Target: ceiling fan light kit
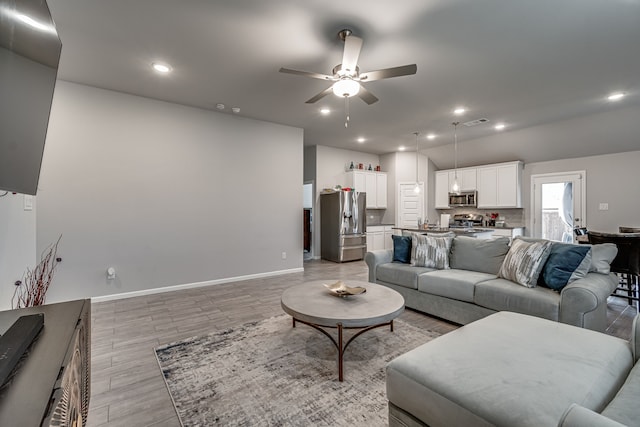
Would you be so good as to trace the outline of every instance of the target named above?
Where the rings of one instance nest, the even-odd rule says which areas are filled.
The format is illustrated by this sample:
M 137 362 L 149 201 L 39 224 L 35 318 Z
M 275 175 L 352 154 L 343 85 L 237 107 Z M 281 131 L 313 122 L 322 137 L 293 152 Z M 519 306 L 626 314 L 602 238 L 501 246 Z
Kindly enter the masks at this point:
M 333 68 L 332 75 L 282 68 L 278 71 L 283 73 L 299 75 L 327 81 L 335 82 L 331 86 L 309 99 L 306 103 L 314 103 L 333 92 L 337 97 L 348 98 L 357 96 L 369 105 L 377 102 L 378 98 L 365 88 L 362 83 L 395 77 L 415 74 L 417 70 L 416 64 L 408 65 L 361 73 L 357 65 L 363 42 L 361 38 L 354 36 L 351 30 L 345 29 L 338 33 L 339 38 L 344 41 L 344 47 L 342 63 Z M 347 122 L 349 121 L 347 112 Z

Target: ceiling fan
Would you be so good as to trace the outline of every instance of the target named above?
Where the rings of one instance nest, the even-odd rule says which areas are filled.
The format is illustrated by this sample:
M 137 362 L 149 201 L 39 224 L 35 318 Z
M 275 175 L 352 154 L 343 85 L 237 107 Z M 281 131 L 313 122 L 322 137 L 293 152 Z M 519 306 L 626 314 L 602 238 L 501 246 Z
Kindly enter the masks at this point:
M 280 68 L 279 72 L 304 76 L 334 82 L 331 86 L 309 99 L 306 103 L 312 104 L 333 92 L 337 96 L 347 99 L 356 95 L 369 105 L 377 102 L 378 98 L 365 88 L 362 83 L 389 78 L 415 74 L 417 70 L 416 64 L 402 66 L 361 73 L 357 64 L 363 42 L 361 38 L 352 35 L 352 30 L 344 29 L 337 34 L 344 42 L 344 49 L 342 63 L 337 65 L 332 71 L 333 75 L 330 75 L 284 68 Z

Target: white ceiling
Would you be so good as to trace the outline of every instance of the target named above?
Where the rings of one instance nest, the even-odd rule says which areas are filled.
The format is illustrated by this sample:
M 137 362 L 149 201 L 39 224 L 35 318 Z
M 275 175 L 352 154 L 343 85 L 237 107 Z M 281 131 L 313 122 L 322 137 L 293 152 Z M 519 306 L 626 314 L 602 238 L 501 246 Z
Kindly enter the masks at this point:
M 63 46 L 59 78 L 69 81 L 212 110 L 218 103 L 241 108 L 241 116 L 304 128 L 305 145 L 319 144 L 379 154 L 396 151 L 399 145 L 415 148 L 415 131 L 440 135 L 431 142 L 421 137 L 421 149 L 440 167 L 450 167 L 453 108 L 461 104 L 469 110 L 461 122 L 486 117 L 491 122 L 471 128 L 460 126 L 458 133 L 461 142 L 479 139 L 501 142 L 487 145 L 479 155 L 491 157 L 491 145 L 527 162 L 601 153 L 571 142 L 556 141 L 534 155 L 527 142 L 509 141 L 508 133 L 594 113 L 637 112 L 640 105 L 640 0 L 396 0 L 392 1 L 350 0 L 48 0 Z M 417 63 L 417 75 L 367 83 L 366 87 L 381 100 L 369 106 L 355 97 L 351 103 L 351 126 L 344 129 L 344 101 L 332 95 L 313 105 L 304 102 L 328 86 L 322 81 L 277 72 L 283 67 L 329 74 L 341 60 L 343 45 L 336 33 L 346 27 L 365 40 L 358 65 L 364 71 Z M 633 136 L 607 150 L 624 151 L 640 149 L 640 124 L 634 124 Z M 173 66 L 173 73 L 161 77 L 149 68 L 152 61 L 165 61 Z M 603 99 L 612 91 L 624 91 L 629 95 L 615 106 Z M 492 125 L 501 120 L 508 125 L 498 136 Z M 332 108 L 331 116 L 320 116 L 319 107 Z M 368 139 L 361 145 L 355 141 L 359 135 Z

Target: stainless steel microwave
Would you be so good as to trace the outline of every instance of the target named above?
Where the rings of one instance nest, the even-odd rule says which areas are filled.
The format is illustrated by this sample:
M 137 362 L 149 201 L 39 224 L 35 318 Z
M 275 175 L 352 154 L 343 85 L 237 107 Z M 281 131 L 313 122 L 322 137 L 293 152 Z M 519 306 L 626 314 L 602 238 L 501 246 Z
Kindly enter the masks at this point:
M 477 191 L 465 191 L 458 194 L 454 193 L 449 193 L 449 206 L 453 207 L 466 206 L 473 207 L 477 206 Z

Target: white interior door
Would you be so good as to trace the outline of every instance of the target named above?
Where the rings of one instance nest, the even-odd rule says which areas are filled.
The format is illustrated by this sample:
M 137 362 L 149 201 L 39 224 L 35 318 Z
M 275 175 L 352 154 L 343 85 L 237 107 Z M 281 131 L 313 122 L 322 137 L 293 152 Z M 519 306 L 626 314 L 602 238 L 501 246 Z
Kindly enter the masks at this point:
M 399 185 L 397 211 L 397 217 L 396 226 L 403 228 L 416 228 L 418 224 L 418 218 L 420 218 L 424 221 L 423 213 L 424 211 L 424 183 L 420 183 L 420 193 L 415 193 L 415 183 L 400 183 Z
M 586 198 L 585 171 L 532 175 L 531 179 L 532 191 L 532 223 L 533 237 L 566 242 L 573 242 L 575 238 L 573 227 L 585 227 Z

